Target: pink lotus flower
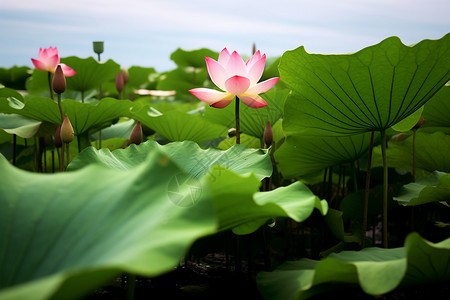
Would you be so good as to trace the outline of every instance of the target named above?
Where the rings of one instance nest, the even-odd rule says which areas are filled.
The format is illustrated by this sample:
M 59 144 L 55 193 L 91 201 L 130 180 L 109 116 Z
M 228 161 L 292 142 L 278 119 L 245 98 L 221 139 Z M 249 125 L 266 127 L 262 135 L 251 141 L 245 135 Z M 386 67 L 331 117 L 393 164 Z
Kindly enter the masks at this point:
M 214 84 L 224 91 L 224 92 L 206 88 L 196 88 L 189 91 L 199 99 L 216 108 L 223 108 L 230 104 L 236 95 L 246 105 L 253 108 L 260 108 L 268 105 L 266 101 L 258 95 L 267 91 L 274 86 L 279 79 L 279 77 L 269 79 L 263 82 L 257 83 L 261 77 L 264 69 L 266 58 L 265 54 L 261 55 L 259 50 L 245 63 L 240 55 L 235 51 L 230 55 L 225 47 L 220 53 L 217 61 L 209 57 L 205 57 L 208 72 Z
M 59 64 L 61 65 L 63 72 L 66 77 L 74 76 L 76 73 L 73 69 L 68 66 L 64 64 L 60 64 L 60 57 L 58 51 L 56 47 L 54 48 L 50 47 L 46 49 L 39 48 L 38 60 L 31 58 L 32 62 L 36 69 L 53 73 L 55 73 L 56 68 Z

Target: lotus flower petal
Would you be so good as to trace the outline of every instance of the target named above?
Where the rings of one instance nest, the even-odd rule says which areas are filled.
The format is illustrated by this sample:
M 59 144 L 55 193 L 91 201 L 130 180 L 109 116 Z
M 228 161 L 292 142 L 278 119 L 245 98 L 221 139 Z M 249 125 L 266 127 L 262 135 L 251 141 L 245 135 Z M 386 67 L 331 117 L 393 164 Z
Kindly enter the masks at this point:
M 228 52 L 227 48 L 224 48 L 220 53 L 218 59 L 218 61 L 221 65 L 226 66 L 228 63 L 230 56 L 229 52 Z
M 230 58 L 226 66 L 226 70 L 228 71 L 229 76 L 239 75 L 242 76 L 247 76 L 247 69 L 245 64 L 243 60 L 239 54 L 238 54 L 235 50 L 230 57 Z
M 205 88 L 195 88 L 188 91 L 191 93 L 196 97 L 202 101 L 214 107 L 221 108 L 222 108 L 228 105 L 233 100 L 234 96 L 234 95 L 227 92 L 221 92 L 216 90 Z
M 251 82 L 251 86 L 255 85 L 258 82 L 262 75 L 264 70 L 266 58 L 265 54 L 258 60 L 253 62 L 247 66 L 249 68 L 248 72 L 248 76 Z M 252 58 L 255 57 L 254 55 Z
M 226 80 L 225 83 L 226 91 L 234 95 L 240 95 L 246 92 L 248 89 L 250 85 L 250 80 L 246 77 L 236 75 Z
M 263 93 L 267 91 L 271 88 L 278 82 L 279 78 L 280 77 L 274 77 L 259 83 L 249 89 L 248 89 L 247 93 L 250 94 L 258 94 Z
M 64 64 L 60 64 L 61 66 L 65 77 L 69 77 L 73 76 L 77 74 L 72 68 Z
M 268 105 L 266 101 L 261 97 L 258 95 L 251 95 L 253 96 L 247 95 L 241 95 L 239 98 L 244 104 L 252 108 L 259 108 L 264 107 Z
M 209 74 L 211 79 L 214 83 L 216 85 L 223 90 L 227 90 L 225 88 L 225 82 L 228 78 L 227 72 L 226 71 L 224 67 L 218 62 L 211 58 L 207 57 L 205 57 L 207 68 Z
M 250 69 L 255 62 L 261 59 L 262 56 L 261 55 L 259 50 L 257 51 L 256 51 L 253 55 L 246 63 L 248 69 Z

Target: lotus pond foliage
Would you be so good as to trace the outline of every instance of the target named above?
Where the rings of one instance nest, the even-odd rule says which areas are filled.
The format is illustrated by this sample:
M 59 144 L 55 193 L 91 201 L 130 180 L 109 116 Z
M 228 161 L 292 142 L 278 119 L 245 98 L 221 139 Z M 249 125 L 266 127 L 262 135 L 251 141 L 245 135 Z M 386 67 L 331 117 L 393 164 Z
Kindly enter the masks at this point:
M 170 56 L 178 67 L 163 73 L 142 65 L 125 68 L 116 60 L 100 61 L 109 44 L 96 41 L 92 46 L 97 58 L 59 57 L 58 47 L 40 48 L 36 59 L 31 52 L 32 67 L 0 68 L 0 238 L 0 299 L 96 299 L 113 288 L 115 298 L 139 299 L 157 296 L 162 282 L 164 296 L 251 299 L 306 299 L 338 292 L 347 299 L 404 293 L 413 299 L 415 291 L 432 286 L 445 297 L 450 295 L 450 192 L 450 33 L 437 40 L 424 40 L 408 47 L 395 36 L 351 54 L 328 55 L 308 53 L 304 46 L 286 52 L 280 57 L 268 57 L 254 46 L 250 55 L 239 55 L 236 51 L 203 49 L 191 50 L 177 49 Z M 220 283 L 211 282 L 210 274 L 221 274 Z

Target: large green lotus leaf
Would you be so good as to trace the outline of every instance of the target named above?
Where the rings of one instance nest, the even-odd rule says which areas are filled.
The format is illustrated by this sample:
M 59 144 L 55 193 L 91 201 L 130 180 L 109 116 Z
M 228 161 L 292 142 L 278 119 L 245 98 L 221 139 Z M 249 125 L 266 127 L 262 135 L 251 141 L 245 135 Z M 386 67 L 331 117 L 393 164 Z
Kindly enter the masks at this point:
M 24 100 L 23 96 L 17 91 L 13 89 L 9 88 L 0 88 L 0 98 L 4 98 L 2 97 L 18 100 L 22 102 L 24 101 Z
M 416 169 L 432 172 L 436 170 L 444 172 L 450 172 L 450 136 L 442 132 L 426 133 L 420 129 L 416 133 L 415 149 Z M 412 170 L 413 150 L 413 136 L 409 136 L 404 139 L 390 140 L 387 150 L 387 161 L 389 166 L 395 168 L 400 168 L 408 170 Z M 374 161 L 373 165 L 382 165 L 381 149 L 378 147 L 374 149 L 373 156 Z
M 194 88 L 207 86 L 208 78 L 208 74 L 206 68 L 198 69 L 199 68 L 179 67 L 178 68 L 167 72 L 161 75 L 157 84 L 157 89 L 159 90 L 176 91 L 177 98 L 183 97 L 192 101 L 196 99 L 193 95 L 189 93 L 189 90 Z
M 25 66 L 14 66 L 10 68 L 0 68 L 0 83 L 9 88 L 20 90 L 25 90 L 25 84 L 26 80 L 30 75 L 30 68 Z
M 205 57 L 210 57 L 217 60 L 219 53 L 205 48 L 187 51 L 179 48 L 171 54 L 170 59 L 176 63 L 180 67 L 206 68 Z
M 35 135 L 39 129 L 40 125 L 41 125 L 42 121 L 38 121 L 30 118 L 15 114 L 6 114 L 0 113 L 0 128 L 7 132 L 7 133 L 14 134 L 23 138 L 29 138 Z
M 205 175 L 213 165 L 220 165 L 242 175 L 252 173 L 260 180 L 272 174 L 272 165 L 271 160 L 266 150 L 254 149 L 249 149 L 241 145 L 236 145 L 224 151 L 212 148 L 206 149 L 200 148 L 197 143 L 191 141 L 177 142 L 173 142 L 165 145 L 161 145 L 154 141 L 150 140 L 139 145 L 131 145 L 125 149 L 119 149 L 112 151 L 108 149 L 102 149 L 98 150 L 92 147 L 86 149 L 79 154 L 68 166 L 68 170 L 76 170 L 93 163 L 100 164 L 111 168 L 127 170 L 141 164 L 150 153 L 155 151 L 165 153 L 171 160 L 179 165 L 182 170 L 197 179 Z
M 450 128 L 450 86 L 448 83 L 434 95 L 424 106 L 423 116 L 425 120 L 424 126 L 429 127 L 427 126 L 440 127 L 445 127 Z
M 428 176 L 411 183 L 404 185 L 400 191 L 399 196 L 393 199 L 397 201 L 401 204 L 407 206 L 414 206 L 433 202 L 446 201 L 450 204 L 450 174 L 436 171 Z
M 325 168 L 347 163 L 351 163 L 367 153 L 370 142 L 370 133 L 364 133 L 355 135 L 343 136 L 311 136 L 307 135 L 303 136 L 289 136 L 279 149 L 274 154 L 275 159 L 278 163 L 278 170 L 282 173 L 285 178 L 291 178 L 309 175 Z M 379 135 L 376 134 L 375 141 Z
M 257 109 L 251 108 L 240 102 L 240 126 L 241 132 L 259 138 L 263 137 L 264 130 L 268 121 L 273 125 L 281 118 L 283 117 L 283 109 L 289 90 L 274 88 L 261 95 L 266 101 L 268 105 L 262 108 Z M 235 128 L 235 103 L 234 101 L 229 105 L 223 109 L 219 109 L 205 105 L 205 118 L 211 121 L 225 126 L 228 128 Z
M 361 287 L 364 292 L 371 295 L 379 295 L 387 293 L 398 287 L 402 287 L 435 282 L 448 281 L 450 277 L 450 270 L 447 265 L 450 258 L 450 239 L 437 243 L 432 243 L 422 239 L 416 232 L 407 236 L 404 247 L 392 249 L 366 248 L 360 251 L 345 251 L 331 255 L 320 261 L 316 261 L 308 259 L 285 263 L 273 272 L 262 272 L 258 274 L 257 279 L 259 289 L 265 299 L 305 299 L 317 294 L 337 288 L 350 287 Z
M 424 40 L 412 46 L 404 46 L 398 37 L 389 37 L 376 45 L 365 48 L 353 54 L 333 55 L 310 54 L 302 47 L 283 53 L 279 67 L 281 79 L 292 89 L 293 93 L 286 102 L 284 124 L 286 135 L 305 133 L 303 134 L 351 134 L 364 132 L 385 130 L 413 113 L 428 101 L 450 78 L 450 33 L 438 40 Z M 314 130 L 305 130 L 306 126 Z
M 177 206 L 170 195 L 171 187 L 179 197 L 193 192 L 187 184 L 170 185 L 174 177 L 184 173 L 164 155 L 155 150 L 141 165 L 126 171 L 93 165 L 74 172 L 46 175 L 26 172 L 10 165 L 4 158 L 0 156 L 0 169 L 2 174 L 9 174 L 0 181 L 0 259 L 0 299 L 77 299 L 122 272 L 146 276 L 156 276 L 171 270 L 194 241 L 198 238 L 215 232 L 216 224 L 207 188 L 202 188 L 199 182 L 195 182 L 200 193 L 196 194 L 195 205 L 188 207 Z
M 201 116 L 190 114 L 175 110 L 167 111 L 162 113 L 152 107 L 142 106 L 135 106 L 131 111 L 131 117 L 142 122 L 142 124 L 152 129 L 170 141 L 181 141 L 188 140 L 197 142 L 201 142 L 221 137 L 226 136 L 228 130 L 224 126 L 210 122 Z
M 101 101 L 92 103 L 83 103 L 70 99 L 65 99 L 61 101 L 63 112 L 68 115 L 76 135 L 81 134 L 91 129 L 98 128 L 105 126 L 111 121 L 123 116 L 127 116 L 132 105 L 131 101 L 125 100 L 119 100 L 112 98 L 103 98 Z M 6 98 L 0 97 L 0 112 L 17 114 L 37 120 L 44 121 L 55 124 L 60 124 L 61 120 L 57 102 L 47 97 L 31 97 L 24 103 L 17 101 L 13 103 Z
M 328 207 L 325 200 L 321 200 L 316 196 L 304 185 L 300 182 L 296 182 L 286 187 L 280 187 L 274 190 L 267 192 L 259 192 L 260 180 L 254 174 L 242 175 L 237 174 L 219 165 L 215 165 L 210 170 L 205 178 L 209 185 L 209 190 L 211 193 L 215 214 L 218 218 L 219 230 L 233 229 L 236 234 L 248 234 L 256 230 L 270 219 L 276 217 L 288 217 L 300 222 L 308 218 L 315 207 L 323 214 L 326 214 Z
M 94 89 L 98 89 L 100 85 L 110 80 L 115 79 L 120 69 L 120 65 L 112 60 L 109 60 L 105 62 L 99 62 L 92 57 L 82 58 L 72 56 L 70 57 L 62 58 L 61 62 L 66 64 L 72 68 L 78 73 L 74 76 L 68 77 L 66 79 L 68 89 L 84 92 Z
M 127 87 L 132 87 L 136 89 L 146 89 L 153 88 L 153 84 L 151 76 L 154 74 L 156 74 L 156 70 L 153 68 L 149 68 L 137 66 L 133 66 L 128 69 L 129 78 L 127 83 Z

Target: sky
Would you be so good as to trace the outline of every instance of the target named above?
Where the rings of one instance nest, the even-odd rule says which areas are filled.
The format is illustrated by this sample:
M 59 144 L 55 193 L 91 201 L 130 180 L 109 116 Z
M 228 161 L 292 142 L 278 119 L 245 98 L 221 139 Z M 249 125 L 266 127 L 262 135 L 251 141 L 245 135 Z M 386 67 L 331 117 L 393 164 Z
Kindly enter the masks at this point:
M 124 67 L 138 66 L 153 67 L 159 72 L 174 69 L 175 65 L 170 59 L 170 54 L 179 48 L 186 50 L 206 48 L 219 52 L 226 46 L 230 51 L 236 50 L 243 55 L 250 55 L 253 44 L 269 57 L 281 56 L 284 52 L 302 46 L 310 53 L 350 53 L 375 44 L 390 36 L 398 36 L 407 46 L 425 39 L 438 39 L 450 32 L 450 0 L 231 0 L 224 1 L 204 0 L 36 0 L 0 0 L 0 67 L 31 66 L 31 58 L 37 58 L 39 48 L 58 47 L 60 56 L 97 57 L 92 48 L 92 41 L 104 41 L 104 52 L 101 56 L 102 60 L 112 59 Z

